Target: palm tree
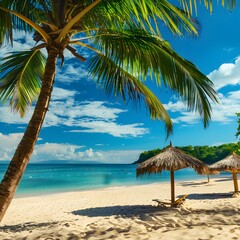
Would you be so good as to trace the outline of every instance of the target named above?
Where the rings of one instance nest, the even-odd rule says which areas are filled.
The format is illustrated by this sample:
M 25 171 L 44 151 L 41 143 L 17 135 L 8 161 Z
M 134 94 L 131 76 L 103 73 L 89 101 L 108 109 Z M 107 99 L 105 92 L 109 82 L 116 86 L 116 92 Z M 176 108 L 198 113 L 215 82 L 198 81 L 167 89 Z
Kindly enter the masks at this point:
M 0 44 L 12 43 L 13 37 L 13 29 L 34 32 L 35 46 L 27 51 L 13 52 L 3 59 L 0 69 L 0 97 L 2 101 L 10 100 L 10 106 L 23 117 L 27 108 L 37 99 L 34 112 L 4 176 L 0 185 L 0 222 L 3 217 L 12 199 L 31 156 L 45 117 L 49 104 L 53 87 L 56 68 L 56 61 L 59 57 L 64 63 L 64 50 L 68 50 L 78 59 L 83 62 L 87 60 L 72 46 L 77 46 L 81 48 L 86 48 L 93 53 L 88 67 L 91 74 L 97 78 L 98 83 L 105 87 L 106 91 L 124 99 L 144 100 L 152 118 L 164 120 L 168 136 L 172 130 L 172 121 L 159 99 L 143 84 L 149 73 L 159 86 L 162 83 L 178 93 L 187 103 L 189 110 L 198 111 L 203 118 L 204 126 L 209 123 L 211 110 L 210 101 L 217 102 L 216 94 L 211 81 L 195 67 L 192 63 L 181 57 L 171 48 L 170 44 L 161 37 L 160 30 L 158 26 L 159 21 L 163 21 L 168 28 L 175 34 L 181 35 L 185 32 L 197 34 L 195 23 L 188 14 L 164 0 L 159 1 L 147 0 L 134 0 L 130 1 L 120 0 L 111 1 L 105 0 L 0 0 Z M 42 53 L 41 49 L 46 49 L 47 57 Z

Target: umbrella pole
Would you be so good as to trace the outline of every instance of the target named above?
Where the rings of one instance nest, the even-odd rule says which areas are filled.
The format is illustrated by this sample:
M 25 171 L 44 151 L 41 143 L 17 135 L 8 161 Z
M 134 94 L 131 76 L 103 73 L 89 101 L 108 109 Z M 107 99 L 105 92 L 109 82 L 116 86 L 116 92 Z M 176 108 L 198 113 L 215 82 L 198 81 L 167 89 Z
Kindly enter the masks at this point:
M 171 185 L 171 203 L 172 207 L 175 201 L 175 193 L 174 178 L 174 171 L 170 171 L 170 175 Z
M 237 178 L 237 172 L 233 171 L 232 174 L 233 178 L 234 186 L 235 193 L 238 193 L 239 192 Z

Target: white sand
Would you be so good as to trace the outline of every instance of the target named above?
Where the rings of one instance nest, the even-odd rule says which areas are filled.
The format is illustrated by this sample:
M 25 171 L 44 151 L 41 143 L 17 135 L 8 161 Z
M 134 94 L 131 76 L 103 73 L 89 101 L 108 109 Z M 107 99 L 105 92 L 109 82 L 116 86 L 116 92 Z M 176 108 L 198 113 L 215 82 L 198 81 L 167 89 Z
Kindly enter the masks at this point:
M 46 240 L 109 239 L 117 239 L 176 240 L 197 240 L 222 239 L 226 240 L 235 239 L 240 239 L 240 198 L 232 198 L 233 183 L 231 179 L 227 178 L 223 179 L 211 179 L 210 183 L 199 181 L 176 182 L 176 197 L 180 196 L 184 194 L 189 194 L 186 201 L 183 206 L 178 208 L 159 207 L 151 200 L 156 198 L 164 200 L 170 199 L 170 184 L 165 183 L 126 187 L 112 188 L 100 190 L 76 192 L 56 194 L 33 197 L 15 198 L 7 212 L 0 226 L 0 240 L 12 239 L 17 240 L 21 239 L 28 240 L 36 239 L 41 240 Z

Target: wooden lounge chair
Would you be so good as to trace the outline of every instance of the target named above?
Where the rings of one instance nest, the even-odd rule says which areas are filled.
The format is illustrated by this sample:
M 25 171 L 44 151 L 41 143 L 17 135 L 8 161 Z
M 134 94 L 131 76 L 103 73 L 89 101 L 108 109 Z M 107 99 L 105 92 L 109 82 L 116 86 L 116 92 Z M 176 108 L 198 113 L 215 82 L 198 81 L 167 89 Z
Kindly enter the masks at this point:
M 187 194 L 184 195 L 178 199 L 172 204 L 171 202 L 164 202 L 158 199 L 154 199 L 151 201 L 154 201 L 158 203 L 158 206 L 169 206 L 176 207 L 183 204 L 186 199 L 186 197 L 189 195 Z

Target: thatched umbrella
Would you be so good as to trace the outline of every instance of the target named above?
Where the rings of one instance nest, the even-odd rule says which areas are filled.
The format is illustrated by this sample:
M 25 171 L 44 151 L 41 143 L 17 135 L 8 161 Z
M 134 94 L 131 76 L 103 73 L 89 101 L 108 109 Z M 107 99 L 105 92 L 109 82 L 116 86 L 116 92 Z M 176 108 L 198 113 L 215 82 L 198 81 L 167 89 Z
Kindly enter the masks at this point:
M 240 171 L 240 156 L 236 154 L 233 151 L 233 153 L 229 155 L 225 158 L 215 163 L 210 165 L 209 168 L 213 170 L 224 171 L 228 171 L 232 172 L 235 193 L 238 193 L 239 191 L 237 179 L 237 173 L 239 173 Z
M 166 170 L 170 171 L 171 189 L 171 204 L 173 205 L 175 198 L 174 175 L 174 171 L 185 168 L 193 168 L 197 173 L 202 174 L 207 174 L 209 170 L 208 169 L 207 165 L 201 161 L 189 155 L 178 149 L 173 147 L 171 141 L 170 144 L 165 150 L 159 154 L 145 161 L 140 164 L 139 165 L 136 170 L 137 174 L 137 176 L 139 176 L 143 174 L 160 173 L 163 171 L 161 170 Z

